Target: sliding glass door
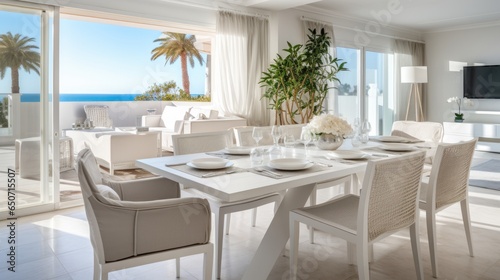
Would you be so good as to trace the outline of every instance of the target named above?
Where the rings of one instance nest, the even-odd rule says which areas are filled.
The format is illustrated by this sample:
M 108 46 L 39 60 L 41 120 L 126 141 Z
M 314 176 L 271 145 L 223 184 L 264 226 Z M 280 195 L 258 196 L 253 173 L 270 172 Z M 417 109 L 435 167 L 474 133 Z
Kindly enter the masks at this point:
M 355 118 L 369 121 L 371 125 L 370 135 L 386 135 L 390 134 L 395 114 L 395 100 L 393 84 L 394 84 L 394 67 L 393 54 L 386 52 L 370 50 L 366 50 L 362 48 L 337 47 L 337 57 L 345 62 L 349 71 L 339 73 L 338 77 L 342 83 L 337 88 L 337 95 L 338 101 L 334 109 L 334 113 L 342 117 L 353 125 Z
M 54 73 L 51 53 L 54 49 L 52 29 L 54 10 L 48 7 L 25 3 L 6 1 L 0 7 L 0 95 L 1 99 L 0 112 L 0 181 L 5 182 L 13 182 L 8 185 L 3 184 L 0 188 L 0 219 L 5 219 L 14 208 L 14 214 L 18 216 L 53 209 L 57 199 L 54 195 L 59 178 L 56 171 L 59 167 L 58 145 L 57 134 L 54 134 L 53 115 L 55 104 L 58 98 L 54 96 L 53 84 Z

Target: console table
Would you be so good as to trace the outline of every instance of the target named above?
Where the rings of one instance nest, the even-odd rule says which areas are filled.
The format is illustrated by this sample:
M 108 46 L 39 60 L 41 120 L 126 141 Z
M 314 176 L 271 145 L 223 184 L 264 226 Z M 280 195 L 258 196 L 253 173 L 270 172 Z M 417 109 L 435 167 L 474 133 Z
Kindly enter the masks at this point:
M 443 122 L 444 130 L 444 135 L 443 142 L 456 142 L 470 139 L 475 137 L 479 138 L 476 150 L 500 153 L 500 124 L 482 123 L 467 123 L 447 122 Z

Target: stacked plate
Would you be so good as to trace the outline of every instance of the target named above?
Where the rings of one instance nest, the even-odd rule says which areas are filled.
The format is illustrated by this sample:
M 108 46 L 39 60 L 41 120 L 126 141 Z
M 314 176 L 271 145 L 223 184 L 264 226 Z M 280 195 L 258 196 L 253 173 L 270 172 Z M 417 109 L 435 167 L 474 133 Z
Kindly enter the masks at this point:
M 275 159 L 271 160 L 268 164 L 268 166 L 275 169 L 284 170 L 303 170 L 312 167 L 314 164 L 309 161 L 304 159 L 292 158 L 281 158 L 279 159 Z
M 220 169 L 229 167 L 233 165 L 233 162 L 230 161 L 226 159 L 218 158 L 199 158 L 185 164 L 193 168 L 210 170 L 213 169 Z
M 225 149 L 224 148 L 224 153 L 228 154 L 237 155 L 247 155 L 251 153 L 252 147 L 240 146 L 232 146 L 234 147 L 229 147 Z
M 404 144 L 400 144 L 393 143 L 389 144 L 384 144 L 377 147 L 383 150 L 389 151 L 406 152 L 418 150 L 416 149 L 418 148 L 412 145 Z
M 338 151 L 331 152 L 325 155 L 329 159 L 337 159 L 354 160 L 367 159 L 371 157 L 371 155 L 359 150 L 336 150 Z

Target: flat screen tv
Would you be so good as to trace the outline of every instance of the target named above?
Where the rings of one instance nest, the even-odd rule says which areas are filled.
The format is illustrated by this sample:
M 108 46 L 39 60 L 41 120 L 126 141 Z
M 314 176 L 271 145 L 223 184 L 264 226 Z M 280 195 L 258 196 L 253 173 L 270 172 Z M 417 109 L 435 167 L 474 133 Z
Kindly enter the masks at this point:
M 463 69 L 463 73 L 464 77 L 463 81 L 464 97 L 474 99 L 500 99 L 500 65 L 488 65 L 484 66 L 465 66 Z

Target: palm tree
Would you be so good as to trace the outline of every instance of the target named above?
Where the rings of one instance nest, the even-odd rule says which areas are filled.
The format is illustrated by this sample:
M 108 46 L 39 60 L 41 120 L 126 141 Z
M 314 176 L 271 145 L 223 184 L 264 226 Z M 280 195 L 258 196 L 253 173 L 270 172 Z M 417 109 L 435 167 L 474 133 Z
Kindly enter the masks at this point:
M 190 95 L 190 86 L 187 65 L 188 58 L 191 66 L 193 68 L 195 63 L 194 58 L 198 60 L 201 66 L 203 63 L 203 59 L 198 49 L 193 45 L 196 40 L 195 35 L 189 35 L 171 32 L 165 32 L 166 37 L 156 39 L 154 42 L 160 42 L 161 45 L 153 49 L 151 60 L 155 60 L 164 55 L 166 60 L 165 64 L 169 63 L 173 64 L 180 56 L 181 62 L 183 89 L 186 95 Z
M 31 43 L 35 41 L 35 39 L 18 34 L 12 35 L 11 31 L 4 34 L 0 34 L 0 79 L 4 78 L 7 68 L 11 68 L 12 89 L 12 93 L 20 93 L 19 80 L 19 70 L 23 69 L 29 73 L 32 70 L 36 72 L 39 76 L 40 62 L 40 53 L 34 50 L 39 48 Z

